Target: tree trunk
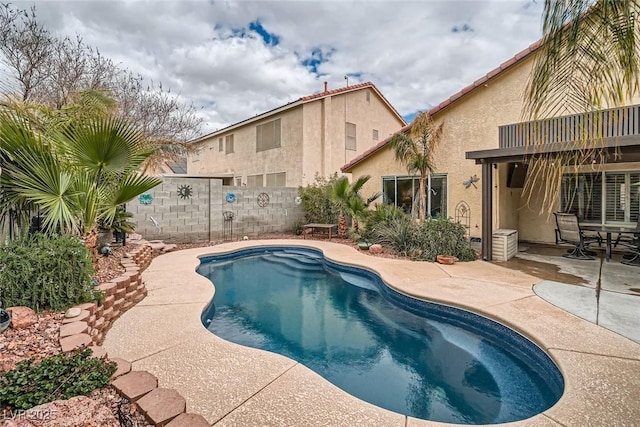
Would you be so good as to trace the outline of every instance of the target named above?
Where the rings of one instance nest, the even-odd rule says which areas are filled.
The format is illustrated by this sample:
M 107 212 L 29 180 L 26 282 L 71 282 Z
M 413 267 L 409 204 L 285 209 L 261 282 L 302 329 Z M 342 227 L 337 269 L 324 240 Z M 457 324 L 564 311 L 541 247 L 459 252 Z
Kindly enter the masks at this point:
M 339 212 L 338 227 L 338 236 L 341 238 L 346 238 L 348 230 L 347 224 L 345 216 L 343 212 Z
M 419 179 L 419 203 L 418 207 L 419 223 L 422 224 L 424 223 L 426 215 L 426 179 L 427 179 L 426 175 L 421 175 Z
M 98 258 L 97 243 L 98 235 L 97 228 L 93 227 L 88 233 L 83 236 L 83 238 L 85 245 L 90 251 L 92 255 L 92 259 L 95 267 Z

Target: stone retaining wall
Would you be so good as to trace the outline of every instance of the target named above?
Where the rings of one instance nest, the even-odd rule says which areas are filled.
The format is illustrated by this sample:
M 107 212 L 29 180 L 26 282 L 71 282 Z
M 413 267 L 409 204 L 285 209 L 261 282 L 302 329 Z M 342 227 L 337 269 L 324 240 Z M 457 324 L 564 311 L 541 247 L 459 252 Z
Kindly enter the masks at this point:
M 118 318 L 122 313 L 144 298 L 147 292 L 141 277 L 141 271 L 147 268 L 152 258 L 152 248 L 148 245 L 140 245 L 128 254 L 130 258 L 125 258 L 122 263 L 126 273 L 94 288 L 103 292 L 103 298 L 101 304 L 95 302 L 81 304 L 75 307 L 76 310 L 68 310 L 67 313 L 74 313 L 79 312 L 76 316 L 64 318 L 60 329 L 60 345 L 65 353 L 83 345 L 90 346 L 95 346 L 101 343 L 105 332 L 114 320 Z
M 127 253 L 128 257 L 120 261 L 126 272 L 108 282 L 95 287 L 104 293 L 102 303 L 84 303 L 68 310 L 60 328 L 60 343 L 63 353 L 87 346 L 92 349 L 94 357 L 107 358 L 106 350 L 99 346 L 107 330 L 120 315 L 145 297 L 148 293 L 140 275 L 149 265 L 154 256 L 152 245 L 147 243 L 141 245 Z M 112 377 L 112 385 L 122 396 L 135 403 L 149 422 L 156 426 L 179 427 L 197 427 L 209 425 L 201 415 L 186 413 L 186 401 L 177 391 L 158 387 L 158 379 L 147 371 L 131 371 L 131 363 L 120 358 L 111 358 L 119 365 Z

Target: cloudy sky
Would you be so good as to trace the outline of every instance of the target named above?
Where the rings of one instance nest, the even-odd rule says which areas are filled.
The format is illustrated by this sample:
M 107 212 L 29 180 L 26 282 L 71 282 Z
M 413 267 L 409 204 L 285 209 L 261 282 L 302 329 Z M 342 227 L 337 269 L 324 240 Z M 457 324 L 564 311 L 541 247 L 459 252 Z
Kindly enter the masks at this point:
M 80 34 L 85 41 L 124 66 L 164 85 L 198 107 L 205 121 L 203 132 L 210 132 L 320 90 L 324 81 L 334 88 L 349 84 L 372 81 L 398 110 L 409 120 L 416 111 L 428 109 L 474 81 L 539 38 L 542 2 L 526 0 L 448 0 L 442 1 L 428 0 L 294 1 L 211 1 L 36 1 L 38 18 L 56 35 Z M 34 3 L 13 2 L 21 8 Z

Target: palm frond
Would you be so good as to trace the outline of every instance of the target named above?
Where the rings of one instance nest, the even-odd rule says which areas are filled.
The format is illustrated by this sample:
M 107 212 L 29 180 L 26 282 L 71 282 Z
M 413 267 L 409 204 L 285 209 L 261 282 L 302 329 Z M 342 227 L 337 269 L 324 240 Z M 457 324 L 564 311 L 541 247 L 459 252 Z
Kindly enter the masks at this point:
M 556 1 L 546 0 L 543 21 L 543 36 L 540 54 L 536 57 L 532 74 L 526 90 L 525 117 L 535 120 L 559 115 L 593 111 L 612 106 L 623 104 L 637 94 L 639 86 L 640 32 L 638 18 L 640 11 L 640 0 L 601 0 L 597 1 L 575 0 Z

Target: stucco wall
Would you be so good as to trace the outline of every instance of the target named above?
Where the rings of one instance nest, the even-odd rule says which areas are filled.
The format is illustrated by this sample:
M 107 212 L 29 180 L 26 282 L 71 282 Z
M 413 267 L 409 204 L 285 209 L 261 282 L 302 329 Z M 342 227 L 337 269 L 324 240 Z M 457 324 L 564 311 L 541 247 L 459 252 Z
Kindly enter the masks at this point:
M 220 180 L 215 179 L 184 177 L 166 177 L 162 184 L 148 192 L 154 198 L 150 204 L 144 205 L 137 199 L 127 204 L 127 210 L 134 214 L 133 220 L 136 224 L 136 230 L 146 238 L 180 242 L 213 241 L 222 239 L 224 226 L 223 212 L 230 211 L 234 213 L 233 228 L 233 239 L 237 240 L 245 235 L 252 237 L 263 234 L 290 231 L 295 221 L 303 219 L 303 212 L 300 206 L 295 204 L 295 199 L 298 194 L 297 188 L 286 188 L 282 187 L 266 188 L 239 187 L 223 186 Z M 181 186 L 189 186 L 193 192 L 190 198 L 181 198 L 178 191 Z M 268 194 L 269 200 L 268 205 L 264 207 L 258 205 L 258 196 L 262 193 Z M 235 201 L 231 203 L 227 202 L 227 196 L 230 192 L 235 194 Z
M 305 171 L 305 185 L 313 182 L 313 177 L 317 173 L 326 177 L 340 170 L 343 165 L 364 152 L 402 127 L 404 123 L 390 111 L 388 107 L 375 91 L 370 89 L 361 90 L 332 96 L 330 102 L 325 102 L 324 108 L 317 105 L 321 103 L 306 104 L 304 108 L 309 110 L 309 114 L 305 113 L 305 152 L 312 152 L 322 157 L 322 162 L 317 162 L 320 157 L 306 156 Z M 356 124 L 356 150 L 346 150 L 345 145 L 345 122 Z M 324 142 L 320 139 L 321 133 L 316 131 L 310 124 L 310 119 L 320 123 L 325 118 Z M 313 147 L 324 146 L 324 155 L 313 149 Z M 378 140 L 373 140 L 373 129 L 378 130 Z M 311 115 L 323 114 L 315 118 Z M 367 90 L 370 94 L 367 102 Z
M 444 122 L 442 139 L 435 153 L 436 172 L 447 174 L 448 189 L 447 212 L 450 217 L 454 217 L 456 205 L 463 200 L 469 205 L 471 213 L 470 228 L 470 237 L 481 237 L 481 181 L 467 188 L 462 184 L 474 175 L 481 178 L 481 166 L 475 165 L 474 161 L 464 159 L 467 151 L 498 148 L 498 126 L 518 122 L 522 105 L 522 93 L 531 66 L 529 61 L 525 61 L 500 77 L 500 84 L 490 83 L 467 95 L 466 99 L 451 106 L 433 117 L 438 122 Z M 355 166 L 352 172 L 354 178 L 366 174 L 373 175 L 363 190 L 366 195 L 382 190 L 381 176 L 407 175 L 406 167 L 395 160 L 392 149 L 387 147 Z M 494 216 L 494 228 L 514 228 L 518 221 L 518 208 L 509 211 L 505 209 L 501 214 Z M 506 177 L 499 179 L 499 169 L 493 169 L 494 185 L 497 186 L 494 195 L 494 204 L 499 198 L 514 197 L 517 192 L 506 188 Z
M 231 173 L 236 177 L 241 176 L 246 185 L 248 175 L 286 172 L 286 185 L 292 187 L 313 183 L 315 175 L 328 176 L 336 172 L 348 161 L 375 145 L 379 141 L 372 138 L 372 130 L 377 128 L 380 141 L 405 124 L 377 94 L 375 90 L 366 87 L 351 92 L 330 96 L 307 102 L 278 114 L 274 114 L 263 120 L 249 123 L 195 144 L 200 148 L 196 153 L 188 155 L 187 166 L 189 175 L 211 175 Z M 256 153 L 256 126 L 278 118 L 281 118 L 281 147 Z M 356 124 L 357 136 L 357 150 L 345 150 L 345 120 Z M 218 140 L 229 134 L 234 134 L 234 153 L 226 154 L 218 149 Z
M 286 172 L 286 186 L 297 186 L 303 177 L 299 166 L 302 160 L 302 150 L 301 139 L 303 123 L 301 106 L 274 116 L 232 130 L 204 141 L 197 144 L 199 148 L 196 154 L 189 155 L 187 162 L 188 174 L 195 174 L 210 175 L 224 173 L 233 173 L 234 177 L 241 177 L 246 185 L 248 175 Z M 256 152 L 256 126 L 279 118 L 281 122 L 281 147 L 258 152 Z M 224 138 L 230 134 L 234 134 L 234 152 L 226 155 L 224 151 L 219 151 L 219 138 Z
M 465 160 L 465 152 L 470 151 L 499 148 L 498 127 L 523 121 L 523 92 L 532 67 L 533 57 L 526 59 L 495 79 L 475 90 L 434 116 L 436 122 L 444 122 L 442 141 L 434 154 L 437 172 L 447 174 L 448 184 L 448 198 L 447 209 L 449 217 L 454 217 L 456 205 L 461 201 L 468 203 L 471 211 L 470 232 L 471 237 L 481 237 L 481 226 L 482 182 L 478 181 L 475 187 L 466 188 L 461 184 L 474 175 L 481 178 L 481 166 L 470 160 Z M 493 179 L 493 228 L 519 229 L 520 240 L 551 243 L 555 241 L 555 224 L 553 215 L 542 209 L 543 193 L 535 194 L 530 198 L 523 197 L 523 189 L 507 188 L 508 164 L 501 164 L 492 169 Z M 381 176 L 408 175 L 404 166 L 395 160 L 391 149 L 387 146 L 351 169 L 354 178 L 367 174 L 373 175 L 363 190 L 366 195 L 382 190 Z M 640 170 L 640 164 L 607 165 L 605 170 Z M 551 184 L 544 182 L 537 182 L 537 189 L 542 192 Z M 556 201 L 553 211 L 559 209 L 559 201 Z

